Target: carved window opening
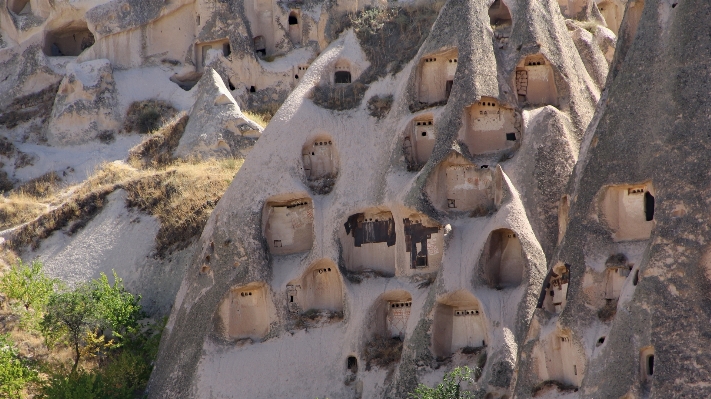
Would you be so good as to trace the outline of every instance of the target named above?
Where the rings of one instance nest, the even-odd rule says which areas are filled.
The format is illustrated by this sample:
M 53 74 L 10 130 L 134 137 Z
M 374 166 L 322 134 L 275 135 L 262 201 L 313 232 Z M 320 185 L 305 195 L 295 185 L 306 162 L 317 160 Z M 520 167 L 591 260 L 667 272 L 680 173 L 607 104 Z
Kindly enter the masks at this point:
M 265 207 L 265 235 L 270 251 L 274 255 L 284 255 L 302 252 L 310 250 L 312 246 L 313 236 L 313 206 L 310 198 L 300 198 L 300 199 L 281 201 L 269 201 Z
M 611 186 L 606 188 L 601 201 L 601 207 L 604 221 L 612 231 L 614 241 L 630 241 L 648 239 L 654 226 L 654 213 L 655 207 L 654 190 L 651 183 L 647 184 Z
M 550 64 L 543 55 L 540 54 L 527 57 L 519 63 L 516 69 L 515 84 L 519 100 L 519 102 L 531 105 L 541 106 L 546 105 L 558 106 L 558 95 L 553 70 Z
M 44 51 L 47 56 L 78 56 L 85 50 L 91 47 L 96 42 L 93 34 L 84 22 L 80 22 L 66 27 L 47 32 L 45 36 Z
M 344 225 L 341 237 L 344 259 L 348 270 L 359 272 L 368 270 L 391 276 L 395 274 L 396 247 L 396 235 L 394 218 L 390 211 L 375 208 L 359 213 L 350 216 Z
M 450 96 L 458 63 L 458 49 L 453 49 L 436 55 L 430 55 L 423 58 L 420 62 L 418 76 L 418 101 L 427 104 L 445 102 Z
M 465 109 L 465 126 L 459 138 L 464 142 L 472 155 L 482 154 L 505 150 L 515 149 L 521 137 L 522 131 L 522 121 L 520 116 L 514 109 L 503 106 L 498 100 L 488 97 L 482 97 L 481 101 L 475 103 Z
M 537 307 L 545 310 L 551 313 L 559 314 L 564 309 L 567 299 L 567 294 L 570 277 L 570 265 L 566 264 L 558 264 L 549 271 L 544 281 L 543 288 L 540 295 Z
M 522 281 L 525 268 L 525 260 L 522 247 L 517 234 L 511 230 L 507 229 L 501 229 L 491 232 L 482 253 L 480 263 L 489 287 L 496 289 L 501 289 L 518 286 Z
M 411 269 L 434 267 L 439 267 L 441 263 L 443 248 L 443 238 L 441 233 L 442 229 L 438 224 L 430 222 L 423 217 L 415 217 L 403 219 L 406 247 L 406 251 L 409 255 L 409 265 Z
M 460 350 L 467 350 L 486 346 L 486 324 L 478 302 L 472 294 L 462 291 L 458 291 L 442 300 L 436 305 L 432 328 L 432 348 L 435 356 L 446 357 Z
M 420 170 L 423 165 L 428 161 L 434 148 L 436 134 L 435 136 L 434 122 L 431 113 L 418 117 L 411 122 L 411 127 L 407 133 L 403 143 L 403 151 L 407 164 L 408 171 L 415 171 Z
M 493 27 L 500 26 L 511 24 L 512 21 L 509 9 L 506 5 L 502 0 L 495 0 L 489 8 L 488 13 L 490 20 L 490 25 L 495 26 Z

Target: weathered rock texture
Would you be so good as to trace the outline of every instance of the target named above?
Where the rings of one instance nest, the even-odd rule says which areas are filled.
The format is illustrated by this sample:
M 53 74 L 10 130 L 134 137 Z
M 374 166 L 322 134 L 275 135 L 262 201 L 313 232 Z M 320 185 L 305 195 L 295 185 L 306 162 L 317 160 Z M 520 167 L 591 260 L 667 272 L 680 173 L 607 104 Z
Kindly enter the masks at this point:
M 189 121 L 174 154 L 178 157 L 187 158 L 192 156 L 204 158 L 219 157 L 236 157 L 243 158 L 264 129 L 243 115 L 239 107 L 219 76 L 214 70 L 207 71 L 196 86 L 196 100 L 189 114 Z
M 704 221 L 709 216 L 705 193 L 709 191 L 708 156 L 709 104 L 707 98 L 709 83 L 707 70 L 711 40 L 702 27 L 711 12 L 711 5 L 703 1 L 646 1 L 628 2 L 615 64 L 617 69 L 608 81 L 608 94 L 584 143 L 584 152 L 569 186 L 570 205 L 566 233 L 548 265 L 564 263 L 571 265 L 566 304 L 557 312 L 537 310 L 523 350 L 528 357 L 520 364 L 517 397 L 526 397 L 542 380 L 549 379 L 580 388 L 571 397 L 599 398 L 706 397 L 711 393 L 705 382 L 711 369 L 707 323 L 709 316 L 709 233 Z M 545 340 L 558 341 L 559 360 L 567 370 L 545 371 L 543 348 Z M 571 365 L 577 365 L 578 376 L 574 375 Z
M 58 146 L 84 143 L 92 139 L 97 135 L 111 137 L 118 132 L 120 125 L 120 116 L 116 110 L 118 102 L 116 88 L 112 72 L 111 64 L 106 60 L 95 60 L 79 64 L 73 63 L 67 65 L 67 72 L 59 87 L 47 129 L 46 136 L 50 145 Z
M 155 231 L 132 226 L 134 216 L 121 208 L 120 193 L 111 196 L 111 213 L 101 213 L 82 235 L 86 243 L 53 235 L 43 250 L 48 263 L 73 282 L 120 264 L 141 290 L 156 284 L 151 300 L 157 313 L 165 312 L 178 291 L 149 388 L 151 398 L 374 398 L 405 398 L 419 382 L 432 384 L 457 365 L 478 366 L 475 393 L 483 398 L 572 397 L 598 398 L 709 397 L 708 327 L 711 259 L 707 223 L 709 110 L 710 4 L 701 0 L 457 0 L 398 3 L 378 1 L 163 0 L 0 0 L 0 132 L 3 136 L 2 187 L 33 177 L 27 170 L 73 173 L 83 148 L 107 145 L 96 153 L 124 153 L 137 139 L 131 135 L 113 137 L 132 102 L 163 101 L 190 117 L 175 154 L 180 157 L 247 157 L 243 167 L 214 211 L 199 241 L 173 257 L 179 267 L 162 270 L 143 260 L 153 249 L 143 235 Z M 278 111 L 264 132 L 241 111 Z
M 609 30 L 580 30 L 573 21 L 567 24 L 556 1 L 474 1 L 449 1 L 440 9 L 426 2 L 416 5 L 424 16 L 433 9 L 439 13 L 414 58 L 390 73 L 375 74 L 376 56 L 362 39 L 362 25 L 353 24 L 315 58 L 265 131 L 209 220 L 177 297 L 150 386 L 150 397 L 329 397 L 336 398 L 407 397 L 419 382 L 433 382 L 458 364 L 482 367 L 475 390 L 482 396 L 499 397 L 517 392 L 520 364 L 533 356 L 528 347 L 532 319 L 559 237 L 558 210 L 607 75 Z M 392 97 L 390 109 L 373 116 L 366 101 L 349 103 L 351 95 L 367 99 Z M 574 17 L 587 23 L 603 23 L 595 4 L 589 1 Z M 374 26 L 386 10 L 370 10 Z M 278 376 L 279 383 L 264 383 L 264 375 Z M 366 82 L 359 76 L 376 76 Z

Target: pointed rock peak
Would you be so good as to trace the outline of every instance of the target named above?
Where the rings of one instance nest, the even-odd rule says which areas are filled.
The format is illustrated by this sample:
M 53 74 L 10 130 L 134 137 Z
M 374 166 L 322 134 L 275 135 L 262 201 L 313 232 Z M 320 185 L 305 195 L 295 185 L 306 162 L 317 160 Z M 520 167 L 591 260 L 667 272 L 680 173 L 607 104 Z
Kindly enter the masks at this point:
M 237 103 L 226 86 L 218 73 L 214 69 L 210 68 L 205 71 L 205 72 L 197 85 L 197 99 L 196 103 L 206 103 L 211 100 L 215 106 L 230 104 L 236 107 L 237 111 L 240 111 Z

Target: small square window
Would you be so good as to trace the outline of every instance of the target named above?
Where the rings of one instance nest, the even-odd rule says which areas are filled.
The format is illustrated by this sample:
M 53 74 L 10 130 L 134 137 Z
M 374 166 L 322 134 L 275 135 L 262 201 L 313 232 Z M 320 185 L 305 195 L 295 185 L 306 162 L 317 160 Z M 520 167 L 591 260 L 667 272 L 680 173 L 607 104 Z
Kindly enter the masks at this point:
M 274 246 L 275 248 L 279 248 L 282 247 L 282 241 L 280 240 L 274 240 Z
M 506 133 L 506 140 L 509 141 L 516 141 L 516 134 L 514 133 Z
M 449 199 L 447 200 L 448 206 L 448 208 L 456 208 L 455 201 L 455 199 Z

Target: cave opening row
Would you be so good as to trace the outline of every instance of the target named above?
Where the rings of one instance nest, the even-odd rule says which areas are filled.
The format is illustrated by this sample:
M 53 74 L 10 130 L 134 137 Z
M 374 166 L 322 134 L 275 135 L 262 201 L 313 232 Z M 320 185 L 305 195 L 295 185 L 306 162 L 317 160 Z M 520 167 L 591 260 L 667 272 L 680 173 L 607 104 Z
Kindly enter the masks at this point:
M 486 318 L 476 297 L 468 291 L 460 290 L 442 297 L 435 306 L 433 317 L 431 348 L 435 356 L 446 357 L 460 350 L 486 347 L 488 338 Z M 227 337 L 234 340 L 250 339 L 256 342 L 263 340 L 268 334 L 275 315 L 272 298 L 266 283 L 252 283 L 244 286 L 232 288 L 220 306 L 220 314 Z M 335 264 L 329 260 L 320 260 L 306 270 L 303 276 L 287 284 L 286 299 L 290 317 L 296 317 L 305 313 L 319 311 L 342 312 L 344 308 L 342 281 Z M 407 333 L 415 327 L 409 321 L 413 305 L 412 295 L 404 290 L 392 290 L 381 295 L 370 305 L 371 321 L 366 328 L 366 339 L 382 339 L 404 341 Z
M 373 208 L 349 216 L 339 231 L 338 238 L 342 247 L 342 256 L 347 270 L 353 272 L 372 272 L 389 277 L 410 272 L 396 273 L 397 256 L 405 256 L 409 270 L 428 272 L 438 269 L 442 263 L 444 248 L 444 230 L 442 226 L 421 214 L 415 213 L 402 219 L 405 247 L 405 254 L 398 254 L 398 234 L 394 217 L 388 209 Z M 264 236 L 271 254 L 279 256 L 304 252 L 312 249 L 313 235 L 313 206 L 310 199 L 297 199 L 284 202 L 268 202 L 265 208 Z M 518 286 L 522 281 L 526 262 L 518 235 L 513 231 L 505 228 L 492 231 L 487 240 L 480 259 L 480 266 L 486 282 L 490 287 L 498 289 Z

